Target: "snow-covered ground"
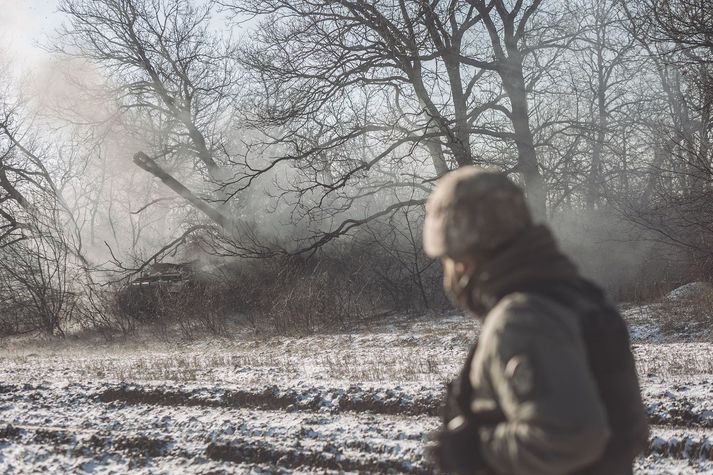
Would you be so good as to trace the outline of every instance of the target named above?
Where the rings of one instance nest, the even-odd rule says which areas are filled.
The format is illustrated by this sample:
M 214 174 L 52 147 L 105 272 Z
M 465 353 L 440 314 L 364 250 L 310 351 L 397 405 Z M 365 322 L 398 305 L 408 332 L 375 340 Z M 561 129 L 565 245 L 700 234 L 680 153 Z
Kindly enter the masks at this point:
M 227 339 L 184 344 L 120 342 L 92 345 L 70 341 L 34 345 L 5 342 L 0 354 L 0 472 L 5 473 L 237 473 L 311 473 L 354 472 L 432 473 L 421 453 L 428 433 L 438 427 L 437 411 L 445 383 L 457 370 L 471 341 L 478 336 L 478 323 L 462 316 L 432 317 L 396 321 L 347 333 L 315 336 L 258 338 L 246 332 Z M 637 473 L 713 473 L 713 345 L 700 339 L 666 336 L 654 314 L 664 307 L 630 307 L 624 311 L 631 327 L 636 357 L 653 429 L 648 453 L 637 462 Z

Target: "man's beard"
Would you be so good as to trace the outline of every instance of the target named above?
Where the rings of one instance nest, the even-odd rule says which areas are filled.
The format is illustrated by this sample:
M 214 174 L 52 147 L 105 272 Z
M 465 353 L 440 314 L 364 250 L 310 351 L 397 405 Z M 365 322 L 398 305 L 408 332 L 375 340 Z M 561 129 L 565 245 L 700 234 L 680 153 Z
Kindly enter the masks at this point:
M 444 266 L 444 289 L 447 296 L 454 305 L 470 313 L 479 318 L 483 318 L 487 310 L 484 306 L 474 298 L 474 284 L 476 280 L 475 273 L 465 274 L 458 276 L 451 265 L 449 266 Z

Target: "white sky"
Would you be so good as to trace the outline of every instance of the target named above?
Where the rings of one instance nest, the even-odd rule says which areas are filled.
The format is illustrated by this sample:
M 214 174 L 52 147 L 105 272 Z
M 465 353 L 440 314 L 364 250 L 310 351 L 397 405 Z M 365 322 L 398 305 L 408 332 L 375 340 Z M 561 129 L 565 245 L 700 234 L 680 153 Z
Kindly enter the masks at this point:
M 62 17 L 57 11 L 59 0 L 0 0 L 0 67 L 9 62 L 12 75 L 19 76 L 32 75 L 35 69 L 48 59 L 49 55 L 41 48 L 39 44 L 48 44 L 52 35 L 62 22 Z M 214 21 L 218 23 L 217 28 L 224 27 L 225 18 L 217 10 L 213 12 Z M 245 33 L 253 22 L 249 21 L 240 25 L 238 29 Z
M 34 68 L 47 59 L 47 54 L 39 47 L 39 43 L 47 43 L 46 37 L 52 33 L 60 24 L 60 18 L 56 11 L 58 0 L 0 0 L 0 53 L 4 62 L 10 61 L 11 72 L 16 75 L 31 74 Z

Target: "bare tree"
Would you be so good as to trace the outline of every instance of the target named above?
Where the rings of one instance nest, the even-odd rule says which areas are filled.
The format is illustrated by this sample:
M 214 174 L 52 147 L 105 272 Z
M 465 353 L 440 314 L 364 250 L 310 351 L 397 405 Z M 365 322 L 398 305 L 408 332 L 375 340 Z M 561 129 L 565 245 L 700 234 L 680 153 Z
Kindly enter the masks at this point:
M 713 59 L 713 20 L 710 3 L 705 0 L 637 0 L 628 7 L 630 18 L 635 22 L 638 33 L 644 33 L 646 40 L 651 43 L 670 43 L 673 47 L 672 52 L 680 54 L 694 62 L 710 63 Z
M 365 225 L 363 231 L 356 236 L 356 240 L 363 242 L 364 246 L 377 247 L 385 256 L 382 262 L 394 264 L 390 268 L 386 266 L 376 271 L 384 285 L 390 288 L 395 299 L 409 299 L 406 306 L 428 308 L 434 303 L 433 293 L 439 290 L 437 273 L 433 272 L 436 262 L 425 255 L 422 248 L 422 237 L 421 232 L 423 221 L 423 211 L 419 208 L 405 208 L 390 216 L 384 221 L 374 221 Z M 420 297 L 420 305 L 416 300 Z
M 0 211 L 0 246 L 10 246 L 26 237 L 22 230 L 31 229 L 31 218 L 38 210 L 33 201 L 36 197 L 57 196 L 57 187 L 44 162 L 37 154 L 32 151 L 34 139 L 25 125 L 23 116 L 20 110 L 23 103 L 19 100 L 12 100 L 4 93 L 0 98 L 0 203 L 2 207 Z
M 292 197 L 297 219 L 306 218 L 312 225 L 314 242 L 321 243 L 402 207 L 420 206 L 434 179 L 452 168 L 475 163 L 500 166 L 507 171 L 521 174 L 536 213 L 544 217 L 546 188 L 536 155 L 528 108 L 528 94 L 557 55 L 546 53 L 563 48 L 574 34 L 570 24 L 561 22 L 566 12 L 541 11 L 540 2 L 518 2 L 510 11 L 503 2 L 454 1 L 411 2 L 303 1 L 241 1 L 223 2 L 238 18 L 257 17 L 259 22 L 249 42 L 241 50 L 241 61 L 252 78 L 247 120 L 267 138 L 252 144 L 253 154 L 245 159 L 246 173 L 235 183 L 246 188 L 258 177 L 290 164 L 298 176 L 285 186 L 281 199 Z M 513 144 L 517 152 L 515 158 L 507 149 Z M 254 159 L 262 151 L 262 160 Z
M 605 158 L 607 152 L 612 152 L 617 132 L 626 120 L 627 106 L 632 99 L 630 88 L 636 69 L 636 61 L 632 53 L 636 54 L 635 41 L 625 30 L 616 2 L 607 0 L 595 0 L 587 13 L 592 22 L 591 30 L 586 29 L 580 40 L 585 44 L 580 64 L 584 64 L 591 96 L 589 112 L 591 118 L 587 121 L 591 135 L 589 139 L 591 146 L 591 161 L 586 181 L 586 206 L 591 209 L 600 204 L 605 196 L 606 177 Z M 623 153 L 618 149 L 617 154 Z
M 713 6 L 708 2 L 683 0 L 671 2 L 656 0 L 641 0 L 624 4 L 631 33 L 643 47 L 657 67 L 666 113 L 655 125 L 652 136 L 656 137 L 656 148 L 647 188 L 636 208 L 628 212 L 631 219 L 656 232 L 666 241 L 684 249 L 700 262 L 703 256 L 709 262 L 712 236 L 713 211 L 710 206 L 711 191 L 713 187 L 713 174 L 710 136 L 713 129 L 713 60 L 710 40 Z
M 61 230 L 51 229 L 40 217 L 35 217 L 24 240 L 3 247 L 0 251 L 0 320 L 6 333 L 18 333 L 38 330 L 50 335 L 64 335 L 64 325 L 73 315 L 77 301 L 76 288 L 74 284 L 74 273 L 79 269 L 71 265 L 70 245 L 64 241 L 65 237 Z
M 32 133 L 32 124 L 22 109 L 23 102 L 4 95 L 0 97 L 0 188 L 0 230 L 0 324 L 4 335 L 38 330 L 50 335 L 63 334 L 63 325 L 73 314 L 76 299 L 73 273 L 80 268 L 69 263 L 77 258 L 82 260 L 80 239 L 76 230 L 75 223 L 59 190 L 56 178 L 51 172 L 51 158 L 42 150 L 42 146 Z
M 507 115 L 511 122 L 518 154 L 516 170 L 522 174 L 529 200 L 535 214 L 544 218 L 546 209 L 546 186 L 536 154 L 533 130 L 530 119 L 528 93 L 531 91 L 542 74 L 552 62 L 552 58 L 544 64 L 539 64 L 539 52 L 550 48 L 561 49 L 575 37 L 576 29 L 567 28 L 567 24 L 573 20 L 565 13 L 547 12 L 543 16 L 546 20 L 537 17 L 543 9 L 541 0 L 535 0 L 528 2 L 519 1 L 512 4 L 501 0 L 495 0 L 488 2 L 480 0 L 470 0 L 469 3 L 475 8 L 481 17 L 490 42 L 493 60 L 470 58 L 469 61 L 473 61 L 485 68 L 497 71 L 510 104 Z M 528 56 L 532 70 L 527 76 Z
M 181 185 L 179 195 L 193 205 L 199 202 L 222 200 L 224 195 L 214 193 L 230 175 L 229 130 L 233 120 L 236 79 L 229 42 L 208 30 L 211 14 L 211 3 L 198 7 L 188 0 L 64 0 L 59 7 L 69 20 L 62 30 L 61 52 L 86 58 L 105 69 L 125 117 L 124 126 L 151 149 L 146 153 L 142 153 L 134 163 L 163 181 Z M 221 210 L 214 210 L 208 217 L 223 227 L 228 221 Z M 206 197 L 196 200 L 187 198 L 204 192 Z M 197 187 L 197 191 L 189 191 L 191 186 Z
M 297 213 L 315 222 L 334 221 L 334 225 L 318 236 L 337 236 L 386 211 L 421 203 L 433 179 L 454 167 L 484 162 L 484 158 L 475 154 L 474 140 L 511 139 L 504 108 L 499 104 L 505 95 L 496 88 L 483 86 L 494 79 L 494 72 L 465 60 L 475 48 L 481 16 L 474 7 L 462 2 L 395 2 L 391 4 L 344 1 L 337 2 L 289 1 L 278 0 L 265 2 L 232 2 L 228 7 L 238 15 L 258 15 L 261 21 L 252 40 L 242 48 L 241 61 L 252 76 L 248 119 L 267 139 L 253 145 L 253 149 L 267 151 L 263 162 L 246 160 L 247 172 L 238 183 L 244 185 L 286 163 L 296 169 L 297 178 L 284 187 L 294 196 Z M 404 191 L 395 201 L 383 199 L 399 189 Z M 411 198 L 414 185 L 420 192 L 415 203 Z M 353 209 L 360 219 L 343 216 Z
M 650 101 L 654 94 L 650 88 L 642 87 L 652 75 L 646 59 L 642 59 L 639 47 L 626 29 L 626 22 L 617 1 L 603 0 L 589 0 L 577 3 L 577 9 L 581 17 L 577 34 L 537 88 L 536 112 L 533 122 L 536 140 L 540 145 L 540 161 L 551 190 L 549 194 L 551 212 L 556 212 L 557 208 L 574 209 L 582 207 L 588 209 L 606 208 L 633 175 L 631 146 L 635 143 L 636 128 L 641 119 L 642 105 Z

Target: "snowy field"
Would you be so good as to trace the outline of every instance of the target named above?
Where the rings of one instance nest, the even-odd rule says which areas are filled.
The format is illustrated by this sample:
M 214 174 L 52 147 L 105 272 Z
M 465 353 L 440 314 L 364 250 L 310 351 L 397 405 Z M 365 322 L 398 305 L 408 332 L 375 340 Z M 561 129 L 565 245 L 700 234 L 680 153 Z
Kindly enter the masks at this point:
M 445 381 L 455 374 L 470 341 L 478 335 L 478 323 L 460 316 L 431 316 L 340 334 L 297 338 L 275 337 L 264 340 L 245 333 L 230 339 L 181 345 L 118 343 L 90 346 L 70 341 L 33 345 L 6 342 L 0 353 L 0 472 L 13 474 L 34 472 L 57 473 L 318 473 L 355 472 L 432 473 L 431 467 L 421 457 L 427 434 L 438 426 L 437 412 Z M 649 452 L 637 462 L 637 473 L 713 473 L 713 347 L 706 336 L 664 336 L 657 326 L 656 314 L 668 307 L 630 307 L 625 313 L 634 337 L 634 347 L 652 425 Z

